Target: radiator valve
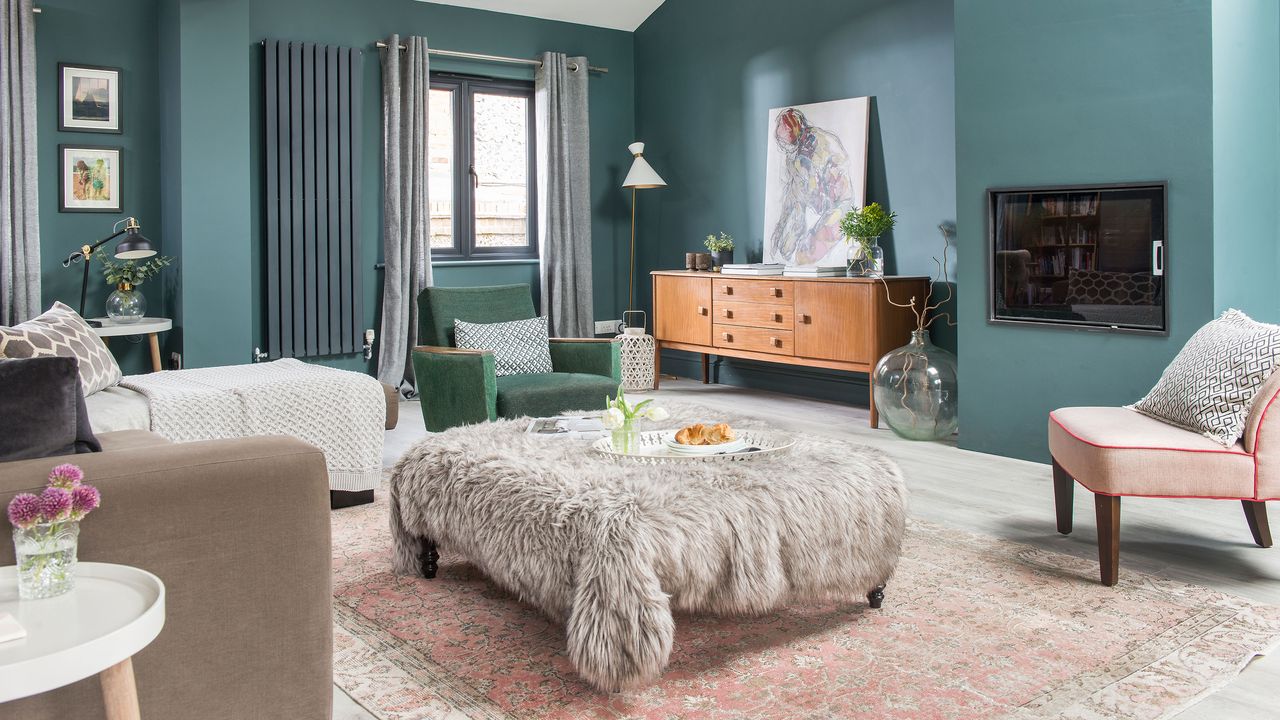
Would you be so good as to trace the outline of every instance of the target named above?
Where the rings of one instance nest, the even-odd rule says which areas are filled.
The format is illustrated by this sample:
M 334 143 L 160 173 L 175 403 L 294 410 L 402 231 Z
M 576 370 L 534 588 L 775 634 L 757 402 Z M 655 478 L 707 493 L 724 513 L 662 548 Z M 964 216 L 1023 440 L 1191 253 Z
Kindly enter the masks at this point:
M 375 338 L 375 332 L 372 328 L 364 330 L 363 359 L 367 361 L 371 359 L 373 350 L 373 345 Z
M 252 363 L 259 363 L 269 359 L 269 353 L 262 351 L 259 347 L 255 347 L 252 354 Z

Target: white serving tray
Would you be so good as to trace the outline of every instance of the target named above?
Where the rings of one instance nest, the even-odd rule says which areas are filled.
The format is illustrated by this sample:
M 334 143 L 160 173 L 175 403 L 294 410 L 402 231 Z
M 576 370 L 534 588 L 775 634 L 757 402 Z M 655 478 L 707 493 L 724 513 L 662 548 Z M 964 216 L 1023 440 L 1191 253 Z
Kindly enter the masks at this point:
M 746 443 L 745 447 L 736 451 L 711 454 L 693 454 L 674 451 L 668 448 L 664 440 L 671 436 L 671 431 L 654 431 L 640 433 L 635 453 L 621 453 L 614 448 L 611 436 L 602 437 L 592 444 L 592 450 L 614 460 L 655 464 L 697 462 L 743 461 L 777 456 L 790 451 L 795 444 L 794 439 L 780 434 L 764 431 L 745 430 L 739 432 L 739 438 Z

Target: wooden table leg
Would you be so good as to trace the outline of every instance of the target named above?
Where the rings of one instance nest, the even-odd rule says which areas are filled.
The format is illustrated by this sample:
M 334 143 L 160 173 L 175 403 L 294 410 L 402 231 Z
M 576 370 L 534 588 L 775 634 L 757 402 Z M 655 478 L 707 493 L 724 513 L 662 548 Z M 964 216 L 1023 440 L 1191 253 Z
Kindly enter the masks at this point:
M 661 347 L 656 345 L 655 344 L 654 367 L 654 380 L 653 389 L 658 390 L 660 386 L 661 374 Z
M 701 360 L 702 382 L 704 384 L 709 384 L 709 379 L 710 375 L 709 368 L 709 354 L 705 353 L 701 353 Z
M 153 371 L 158 372 L 162 370 L 160 351 L 158 341 L 158 335 L 152 332 L 149 336 L 150 353 L 153 367 Z
M 107 720 L 141 720 L 135 680 L 130 657 L 99 673 Z

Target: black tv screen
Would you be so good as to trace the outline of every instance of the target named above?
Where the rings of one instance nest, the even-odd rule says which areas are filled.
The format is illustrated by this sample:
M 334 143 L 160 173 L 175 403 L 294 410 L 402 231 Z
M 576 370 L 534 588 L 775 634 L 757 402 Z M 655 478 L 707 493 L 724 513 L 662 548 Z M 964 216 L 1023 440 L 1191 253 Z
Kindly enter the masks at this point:
M 992 322 L 1033 323 L 1072 327 L 1166 333 L 1166 186 L 1163 182 L 1138 184 L 996 189 L 988 190 L 990 259 L 989 317 Z

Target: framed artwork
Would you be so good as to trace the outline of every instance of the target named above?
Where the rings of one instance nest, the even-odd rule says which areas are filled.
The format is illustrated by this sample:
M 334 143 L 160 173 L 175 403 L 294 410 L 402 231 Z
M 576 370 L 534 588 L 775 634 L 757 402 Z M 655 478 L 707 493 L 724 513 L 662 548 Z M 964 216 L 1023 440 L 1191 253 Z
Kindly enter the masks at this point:
M 793 266 L 846 265 L 848 250 L 838 227 L 843 215 L 865 203 L 870 97 L 858 98 L 771 109 L 769 115 L 766 166 L 766 189 L 763 236 L 763 261 Z
M 121 133 L 121 104 L 120 99 L 121 69 L 115 68 L 65 63 L 58 64 L 59 131 Z
M 114 146 L 59 145 L 60 165 L 59 212 L 102 212 L 117 213 L 122 211 L 121 175 L 122 147 Z

